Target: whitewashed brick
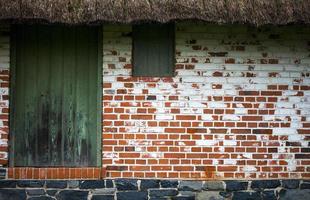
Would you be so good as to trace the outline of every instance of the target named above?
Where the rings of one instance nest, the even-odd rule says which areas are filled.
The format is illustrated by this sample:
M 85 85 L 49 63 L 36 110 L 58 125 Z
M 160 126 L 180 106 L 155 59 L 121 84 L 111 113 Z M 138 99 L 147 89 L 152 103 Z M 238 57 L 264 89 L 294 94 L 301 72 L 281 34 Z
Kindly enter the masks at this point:
M 196 140 L 196 145 L 199 146 L 216 146 L 218 143 L 218 141 L 212 140 Z
M 297 134 L 297 130 L 296 129 L 284 128 L 276 128 L 274 129 L 273 130 L 273 134 L 276 135 L 292 135 Z
M 175 117 L 172 115 L 163 115 L 157 114 L 155 117 L 156 120 L 171 120 Z
M 224 103 L 218 102 L 208 102 L 208 107 L 211 108 L 225 108 L 228 106 Z
M 223 116 L 222 120 L 225 121 L 239 121 L 240 119 L 240 117 L 236 115 L 223 115 Z
M 201 115 L 201 119 L 205 121 L 213 121 L 213 119 L 212 115 L 211 115 L 203 114 L 205 115 Z
M 236 146 L 237 144 L 237 142 L 236 141 L 228 140 L 224 140 L 223 143 L 224 146 Z

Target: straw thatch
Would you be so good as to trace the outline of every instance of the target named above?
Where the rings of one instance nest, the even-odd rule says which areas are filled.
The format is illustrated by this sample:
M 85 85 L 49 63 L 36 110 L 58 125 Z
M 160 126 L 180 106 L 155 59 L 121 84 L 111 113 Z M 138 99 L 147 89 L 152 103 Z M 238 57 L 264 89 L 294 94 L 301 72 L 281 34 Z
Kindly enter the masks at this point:
M 131 23 L 146 21 L 166 22 L 177 20 L 192 20 L 192 19 L 215 23 L 238 23 L 258 25 L 271 24 L 281 25 L 284 24 L 310 24 L 310 0 L 0 0 L 0 20 L 5 21 L 21 22 L 38 20 L 50 23 L 83 24 L 108 22 Z

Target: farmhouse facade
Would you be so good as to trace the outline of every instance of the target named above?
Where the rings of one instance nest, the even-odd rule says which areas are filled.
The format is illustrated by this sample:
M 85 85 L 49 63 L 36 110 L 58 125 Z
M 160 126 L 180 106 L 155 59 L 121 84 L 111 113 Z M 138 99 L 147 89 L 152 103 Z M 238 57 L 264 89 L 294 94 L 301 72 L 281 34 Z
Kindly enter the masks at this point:
M 0 2 L 0 88 L 0 178 L 0 199 L 176 199 L 310 199 L 310 147 L 310 52 L 309 1 L 247 1 L 159 1 L 149 5 L 144 1 L 95 1 L 91 2 L 59 1 L 53 6 L 45 0 L 31 3 L 14 1 L 8 7 L 5 1 Z M 226 12 L 222 15 L 218 14 L 220 9 Z M 99 11 L 100 5 L 107 8 Z

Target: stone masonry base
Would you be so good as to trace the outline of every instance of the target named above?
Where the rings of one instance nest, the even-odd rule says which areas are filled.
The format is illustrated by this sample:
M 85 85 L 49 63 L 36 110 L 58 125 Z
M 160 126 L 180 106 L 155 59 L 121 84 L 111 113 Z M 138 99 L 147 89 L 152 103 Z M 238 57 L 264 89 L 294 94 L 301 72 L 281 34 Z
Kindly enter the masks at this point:
M 114 180 L 109 179 L 105 180 L 15 180 L 0 180 L 0 200 L 94 200 L 279 200 L 288 200 L 292 199 L 297 200 L 305 200 L 310 199 L 310 180 L 264 180 L 242 181 L 188 181 L 166 180 L 142 179 L 144 180 L 124 179 L 116 179 Z

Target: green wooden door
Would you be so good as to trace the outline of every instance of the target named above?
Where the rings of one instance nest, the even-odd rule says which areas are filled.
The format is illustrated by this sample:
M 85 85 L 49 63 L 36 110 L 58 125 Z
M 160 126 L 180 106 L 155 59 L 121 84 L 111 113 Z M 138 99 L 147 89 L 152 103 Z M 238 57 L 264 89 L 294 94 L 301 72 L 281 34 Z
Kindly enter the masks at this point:
M 12 38 L 12 53 L 11 57 L 13 61 L 11 103 L 10 131 L 12 150 L 12 166 L 69 166 L 73 167 L 88 166 L 96 166 L 100 164 L 100 133 L 101 90 L 99 86 L 101 82 L 100 69 L 101 57 L 100 28 L 83 26 L 78 27 L 33 25 L 14 26 Z

